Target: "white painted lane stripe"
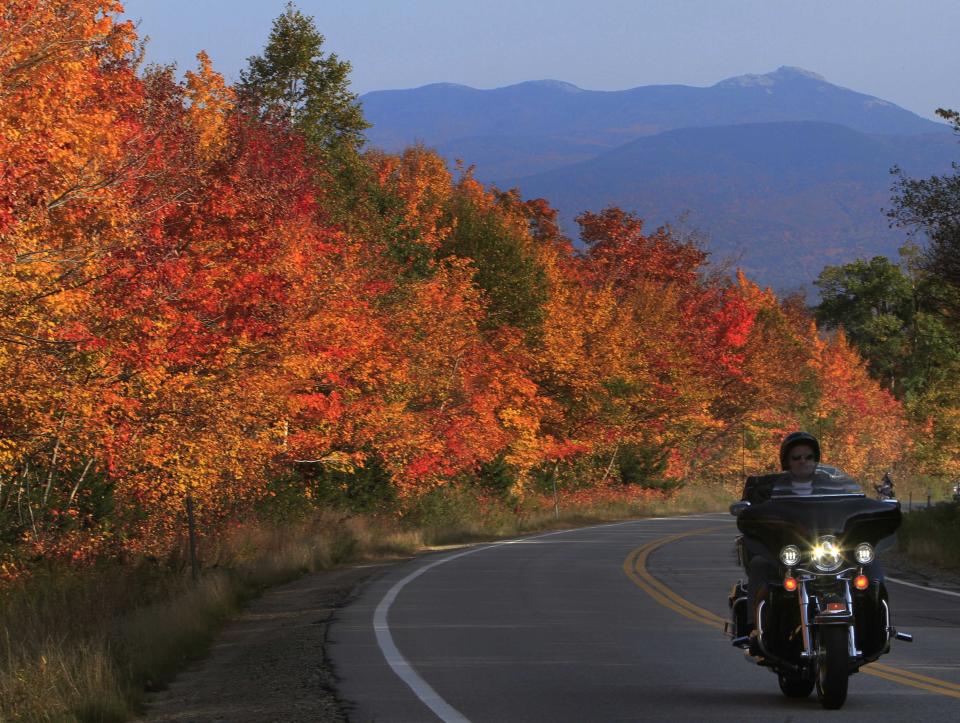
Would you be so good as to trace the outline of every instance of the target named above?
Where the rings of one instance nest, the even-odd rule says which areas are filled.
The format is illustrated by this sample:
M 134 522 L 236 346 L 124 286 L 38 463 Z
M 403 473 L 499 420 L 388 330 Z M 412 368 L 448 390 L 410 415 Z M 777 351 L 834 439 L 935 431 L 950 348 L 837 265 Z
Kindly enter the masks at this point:
M 392 587 L 377 606 L 374 615 L 374 628 L 378 644 L 392 670 L 409 686 L 416 696 L 442 720 L 446 722 L 468 722 L 467 718 L 449 704 L 424 680 L 416 672 L 411 665 L 398 650 L 388 626 L 387 617 L 389 609 L 399 592 L 404 586 L 430 569 L 436 566 L 457 558 L 474 553 L 483 548 L 476 548 L 443 558 L 420 568 L 401 580 Z
M 887 576 L 885 579 L 892 582 L 902 585 L 915 588 L 922 590 L 934 592 L 955 597 L 960 597 L 960 592 L 950 591 L 934 587 L 930 587 L 913 583 Z
M 396 583 L 387 593 L 377 606 L 374 615 L 374 630 L 379 647 L 392 670 L 407 684 L 418 698 L 444 722 L 469 723 L 468 719 L 445 700 L 416 672 L 411 664 L 402 656 L 394 641 L 388 625 L 388 611 L 399 593 L 407 584 L 434 567 L 459 558 L 485 550 L 508 545 L 521 544 L 529 540 L 558 535 L 645 522 L 650 520 L 689 519 L 702 516 L 648 518 L 568 530 L 556 531 L 519 539 L 503 541 L 471 549 L 451 555 L 423 566 Z

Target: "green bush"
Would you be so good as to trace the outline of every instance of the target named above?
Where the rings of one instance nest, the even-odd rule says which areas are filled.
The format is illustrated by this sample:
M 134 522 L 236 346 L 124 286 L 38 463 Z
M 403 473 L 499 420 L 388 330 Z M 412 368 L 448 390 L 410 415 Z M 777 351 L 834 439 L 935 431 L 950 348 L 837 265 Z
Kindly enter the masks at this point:
M 617 455 L 617 461 L 621 482 L 625 485 L 636 485 L 644 488 L 665 492 L 669 492 L 681 486 L 682 482 L 663 476 L 667 466 L 667 450 L 655 445 L 629 443 L 621 446 Z
M 303 520 L 320 510 L 336 510 L 351 514 L 380 514 L 396 512 L 398 505 L 396 489 L 377 454 L 369 453 L 363 467 L 356 467 L 351 470 L 330 468 L 320 464 L 304 465 L 290 473 L 271 480 L 268 487 L 271 494 L 259 505 L 259 519 L 276 521 Z
M 517 481 L 517 469 L 505 461 L 505 455 L 501 453 L 492 460 L 481 465 L 476 472 L 476 478 L 477 484 L 497 497 L 504 500 L 511 500 L 513 490 Z

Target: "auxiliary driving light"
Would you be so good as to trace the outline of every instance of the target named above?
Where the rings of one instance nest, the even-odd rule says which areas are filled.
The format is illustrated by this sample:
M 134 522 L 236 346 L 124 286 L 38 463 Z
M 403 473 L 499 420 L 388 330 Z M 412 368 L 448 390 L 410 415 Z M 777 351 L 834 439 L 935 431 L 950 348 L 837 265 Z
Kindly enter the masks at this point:
M 858 563 L 863 564 L 868 564 L 874 560 L 874 551 L 872 547 L 869 543 L 864 542 L 857 545 L 855 549 L 855 557 Z
M 786 591 L 792 592 L 797 590 L 798 584 L 796 578 L 790 577 L 786 577 L 783 584 Z
M 788 545 L 783 547 L 780 553 L 780 560 L 785 566 L 792 567 L 796 565 L 800 562 L 800 549 L 795 545 Z
M 854 580 L 854 585 L 856 589 L 861 590 L 866 590 L 869 585 L 869 579 L 864 575 L 858 575 Z

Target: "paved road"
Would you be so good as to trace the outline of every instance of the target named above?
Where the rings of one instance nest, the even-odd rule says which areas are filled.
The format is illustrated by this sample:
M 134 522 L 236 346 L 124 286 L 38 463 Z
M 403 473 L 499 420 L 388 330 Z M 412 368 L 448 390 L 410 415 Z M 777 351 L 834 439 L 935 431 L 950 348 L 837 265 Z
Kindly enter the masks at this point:
M 731 583 L 740 575 L 733 552 L 734 522 L 727 514 L 644 520 L 536 536 L 522 540 L 433 555 L 399 566 L 364 587 L 352 603 L 339 611 L 330 629 L 327 648 L 353 721 L 618 721 L 641 720 L 765 721 L 848 720 L 960 720 L 960 598 L 890 583 L 895 625 L 916 635 L 914 644 L 898 643 L 873 671 L 852 677 L 847 705 L 839 712 L 823 711 L 814 697 L 800 701 L 783 698 L 773 674 L 746 661 L 718 629 Z

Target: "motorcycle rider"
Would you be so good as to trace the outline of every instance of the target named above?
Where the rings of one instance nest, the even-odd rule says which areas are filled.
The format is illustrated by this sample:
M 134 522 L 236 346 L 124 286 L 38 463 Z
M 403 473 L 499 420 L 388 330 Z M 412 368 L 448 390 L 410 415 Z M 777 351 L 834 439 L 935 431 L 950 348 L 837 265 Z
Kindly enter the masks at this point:
M 808 432 L 799 431 L 788 434 L 783 440 L 780 447 L 780 465 L 785 472 L 747 477 L 741 499 L 757 505 L 770 499 L 774 486 L 788 485 L 797 494 L 812 494 L 813 480 L 821 459 L 821 450 L 818 440 Z M 745 537 L 743 543 L 747 558 L 745 562 L 748 577 L 747 590 L 748 601 L 747 620 L 748 632 L 755 629 L 755 612 L 767 582 L 777 579 L 779 575 L 779 568 L 763 554 L 758 542 Z
M 730 595 L 730 621 L 726 627 L 734 646 L 743 649 L 754 661 L 776 672 L 782 693 L 789 698 L 805 698 L 815 689 L 825 709 L 836 709 L 844 704 L 850 675 L 890 651 L 891 639 L 912 640 L 910 635 L 896 631 L 890 624 L 889 599 L 875 552 L 887 548 L 902 520 L 897 500 L 869 500 L 857 482 L 840 470 L 822 465 L 820 442 L 807 432 L 793 432 L 784 438 L 780 447 L 781 472 L 747 478 L 741 501 L 729 507 L 737 517 L 739 559 L 747 570 L 748 582 L 738 581 Z
M 878 496 L 878 499 L 894 499 L 895 495 L 893 482 L 888 470 L 884 475 L 880 484 L 874 486 Z
M 748 476 L 741 499 L 748 501 L 755 505 L 769 500 L 774 486 L 788 484 L 796 494 L 811 494 L 814 475 L 819 468 L 828 473 L 837 474 L 837 469 L 820 467 L 821 451 L 818 440 L 808 432 L 798 431 L 787 435 L 782 442 L 780 448 L 780 458 L 781 468 L 785 472 L 756 476 Z
M 815 483 L 822 479 L 849 479 L 838 468 L 821 465 L 821 447 L 816 437 L 804 431 L 797 431 L 786 435 L 780 446 L 780 462 L 783 472 L 747 477 L 741 499 L 756 505 L 769 500 L 775 486 L 782 492 L 785 488 L 795 495 L 813 495 Z M 748 632 L 755 629 L 755 614 L 759 601 L 764 597 L 766 583 L 779 579 L 779 567 L 765 556 L 759 542 L 744 537 L 745 564 L 748 578 L 747 589 L 748 600 L 747 623 Z M 883 580 L 883 573 L 878 561 L 864 566 L 864 574 L 874 580 Z

